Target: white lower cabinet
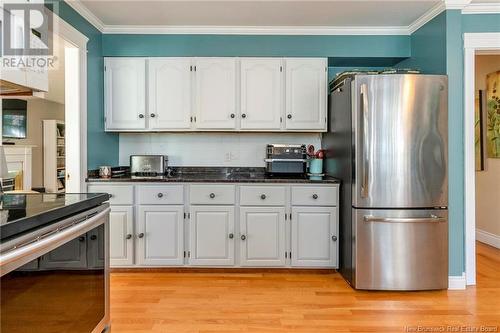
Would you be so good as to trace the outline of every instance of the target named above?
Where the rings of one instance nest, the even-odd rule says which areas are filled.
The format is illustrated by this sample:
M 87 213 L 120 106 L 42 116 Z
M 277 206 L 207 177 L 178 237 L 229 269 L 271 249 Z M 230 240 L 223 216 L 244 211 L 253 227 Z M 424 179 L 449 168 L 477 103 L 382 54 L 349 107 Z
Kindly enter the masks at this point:
M 299 266 L 303 267 L 307 266 L 320 267 L 338 267 L 337 253 L 338 245 L 338 211 L 336 207 L 319 207 L 292 207 L 291 234 L 292 243 L 291 244 L 291 262 L 292 266 Z
M 157 266 L 162 265 L 183 265 L 184 261 L 184 206 L 171 206 L 139 206 L 138 210 L 136 251 L 137 255 L 137 264 L 146 266 L 149 265 Z
M 240 258 L 242 266 L 284 266 L 286 262 L 285 259 L 285 243 L 286 239 L 285 224 L 285 207 L 241 207 L 240 210 Z
M 134 244 L 133 219 L 133 206 L 111 206 L 110 219 L 109 219 L 110 265 L 113 266 L 124 266 L 133 265 Z
M 190 244 L 189 265 L 216 266 L 229 266 L 234 265 L 234 206 L 206 206 L 192 205 L 190 212 L 189 240 Z

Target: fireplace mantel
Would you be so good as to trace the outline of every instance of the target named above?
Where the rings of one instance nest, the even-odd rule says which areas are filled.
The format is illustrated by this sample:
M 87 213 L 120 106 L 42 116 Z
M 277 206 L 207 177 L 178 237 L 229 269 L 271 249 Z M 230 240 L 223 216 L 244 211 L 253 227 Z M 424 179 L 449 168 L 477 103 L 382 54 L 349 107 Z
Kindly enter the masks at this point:
M 32 187 L 32 148 L 37 147 L 33 145 L 3 145 L 4 150 L 7 162 L 9 172 L 18 171 L 23 171 L 23 190 L 30 191 Z

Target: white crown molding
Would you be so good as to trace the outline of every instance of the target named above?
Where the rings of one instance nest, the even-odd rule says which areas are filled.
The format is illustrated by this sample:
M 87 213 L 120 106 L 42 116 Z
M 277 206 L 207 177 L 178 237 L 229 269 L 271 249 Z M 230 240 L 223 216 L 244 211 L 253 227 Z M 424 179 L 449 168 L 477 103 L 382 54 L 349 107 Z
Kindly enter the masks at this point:
M 84 18 L 97 29 L 102 33 L 105 27 L 105 24 L 95 15 L 79 0 L 65 0 L 65 2 L 79 14 Z
M 446 9 L 463 9 L 471 3 L 471 0 L 444 0 L 445 5 Z
M 462 14 L 500 14 L 500 3 L 471 3 L 463 9 L 462 10 Z
M 408 34 L 412 34 L 424 25 L 430 21 L 446 9 L 446 6 L 444 2 L 440 2 L 437 4 L 425 13 L 412 23 L 408 26 Z
M 118 26 L 105 26 L 102 32 L 106 34 L 209 34 L 232 35 L 408 35 L 408 31 L 407 27 L 394 26 L 394 27 L 365 27 L 359 26 L 343 27 L 287 26 Z

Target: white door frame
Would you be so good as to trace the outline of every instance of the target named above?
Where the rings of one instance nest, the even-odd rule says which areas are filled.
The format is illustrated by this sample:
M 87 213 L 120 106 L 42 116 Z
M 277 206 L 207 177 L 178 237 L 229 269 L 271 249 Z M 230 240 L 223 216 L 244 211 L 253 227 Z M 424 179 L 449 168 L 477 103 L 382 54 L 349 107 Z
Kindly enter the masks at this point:
M 85 185 L 85 180 L 87 172 L 87 46 L 88 38 L 54 13 L 53 18 L 55 33 L 66 41 L 78 48 L 79 84 L 79 90 L 78 103 L 65 103 L 65 108 L 70 106 L 71 110 L 67 110 L 64 112 L 74 112 L 79 114 L 77 125 L 70 127 L 77 130 L 66 131 L 66 137 L 71 143 L 71 148 L 79 151 L 79 159 L 69 158 L 66 159 L 66 169 L 72 170 L 73 174 L 70 174 L 71 179 L 78 179 L 78 181 L 69 183 L 68 192 L 79 193 L 86 192 Z
M 476 239 L 475 200 L 475 131 L 474 127 L 475 121 L 474 113 L 475 103 L 475 56 L 477 51 L 483 51 L 500 50 L 500 33 L 464 33 L 464 156 L 464 163 L 465 169 L 464 175 L 465 233 L 465 272 L 467 285 L 476 285 L 476 254 L 475 243 Z

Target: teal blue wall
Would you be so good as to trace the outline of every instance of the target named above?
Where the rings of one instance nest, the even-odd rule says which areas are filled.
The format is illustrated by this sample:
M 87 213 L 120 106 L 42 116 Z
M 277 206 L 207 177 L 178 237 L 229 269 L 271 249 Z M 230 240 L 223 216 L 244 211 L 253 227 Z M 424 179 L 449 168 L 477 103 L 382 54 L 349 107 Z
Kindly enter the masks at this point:
M 95 168 L 101 165 L 118 165 L 118 142 L 119 138 L 118 134 L 104 133 L 103 78 L 102 37 L 100 32 L 63 1 L 46 1 L 46 3 L 53 3 L 55 12 L 63 19 L 82 33 L 89 38 L 87 46 L 88 51 L 87 56 L 87 71 L 88 75 L 87 80 L 87 164 L 89 169 Z
M 475 14 L 473 15 L 462 15 L 462 31 L 471 33 L 476 32 L 500 32 L 500 14 Z
M 418 69 L 425 73 L 432 74 L 446 74 L 446 14 L 443 12 L 416 31 L 411 36 L 411 58 L 408 59 L 398 64 L 397 67 Z
M 264 36 L 242 35 L 141 35 L 105 34 L 103 38 L 103 56 L 279 56 L 356 57 L 379 58 L 394 57 L 406 58 L 410 56 L 410 45 L 408 36 Z

